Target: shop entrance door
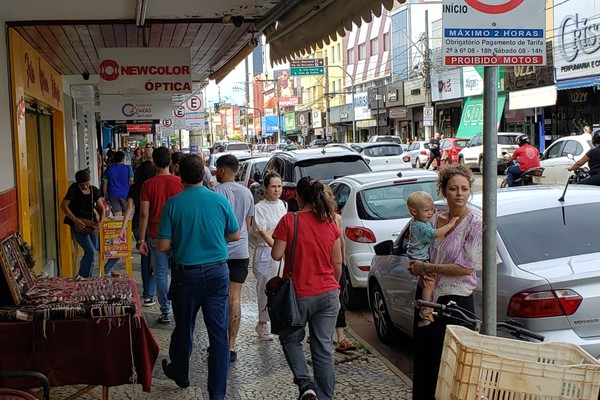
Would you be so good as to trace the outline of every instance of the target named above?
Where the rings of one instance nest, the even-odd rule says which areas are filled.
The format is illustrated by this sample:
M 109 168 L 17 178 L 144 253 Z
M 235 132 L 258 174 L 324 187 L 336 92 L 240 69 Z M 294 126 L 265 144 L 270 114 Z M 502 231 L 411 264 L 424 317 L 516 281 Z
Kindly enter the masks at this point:
M 53 157 L 53 143 L 52 116 L 44 114 L 32 112 L 28 110 L 26 114 L 26 131 L 29 201 L 31 241 L 36 273 L 46 272 L 51 275 L 57 275 L 56 262 L 58 253 L 57 222 L 57 205 L 55 189 L 55 181 Z

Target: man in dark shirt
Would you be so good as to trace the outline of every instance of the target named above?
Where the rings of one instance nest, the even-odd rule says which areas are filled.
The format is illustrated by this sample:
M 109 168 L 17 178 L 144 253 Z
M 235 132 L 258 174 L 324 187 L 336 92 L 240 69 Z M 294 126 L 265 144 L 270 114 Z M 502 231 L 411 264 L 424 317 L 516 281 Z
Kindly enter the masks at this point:
M 438 162 L 436 168 L 440 166 L 441 162 L 440 139 L 440 134 L 436 132 L 434 136 L 429 142 L 429 146 L 430 156 L 428 161 L 424 169 L 429 169 L 434 159 Z

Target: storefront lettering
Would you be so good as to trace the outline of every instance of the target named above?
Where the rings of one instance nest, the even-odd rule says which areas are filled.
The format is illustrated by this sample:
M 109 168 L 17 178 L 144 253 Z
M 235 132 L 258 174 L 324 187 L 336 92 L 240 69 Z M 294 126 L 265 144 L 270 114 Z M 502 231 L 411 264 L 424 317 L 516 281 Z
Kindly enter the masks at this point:
M 586 92 L 574 92 L 576 93 L 571 93 L 570 98 L 571 102 L 574 103 L 580 103 L 587 102 L 588 97 L 588 93 Z
M 34 66 L 33 68 L 33 63 L 31 60 L 28 52 L 26 52 L 24 56 L 24 61 L 26 66 L 27 86 L 29 88 L 30 84 L 34 84 L 36 80 Z
M 52 90 L 51 94 L 53 99 L 57 101 L 57 103 L 61 103 L 61 91 L 58 84 L 57 80 L 56 80 L 54 75 L 51 75 L 51 80 Z
M 39 82 L 42 93 L 46 93 L 49 94 L 50 92 L 50 87 L 49 82 L 47 78 L 43 69 L 42 68 L 41 61 L 38 61 Z
M 472 90 L 478 87 L 479 85 L 479 79 L 468 78 L 467 77 L 465 81 L 465 85 L 468 89 Z
M 536 72 L 536 67 L 534 66 L 515 66 L 514 69 L 514 73 L 516 77 L 523 77 L 531 75 L 534 75 Z
M 558 46 L 563 59 L 568 62 L 574 61 L 580 53 L 588 54 L 592 54 L 600 49 L 600 23 L 593 23 L 587 18 L 580 18 L 578 12 L 574 15 L 566 15 L 563 19 L 560 26 L 560 33 Z

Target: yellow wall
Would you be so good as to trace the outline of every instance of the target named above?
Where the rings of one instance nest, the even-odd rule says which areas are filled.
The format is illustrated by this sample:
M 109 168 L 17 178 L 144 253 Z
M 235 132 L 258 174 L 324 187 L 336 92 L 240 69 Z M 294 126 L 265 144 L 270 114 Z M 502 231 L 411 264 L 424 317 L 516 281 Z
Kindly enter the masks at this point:
M 17 197 L 19 213 L 19 229 L 25 241 L 35 246 L 31 241 L 29 209 L 29 198 L 26 136 L 24 115 L 25 111 L 25 100 L 34 101 L 54 110 L 53 121 L 54 143 L 54 162 L 57 197 L 56 201 L 58 206 L 68 187 L 66 152 L 66 134 L 64 126 L 62 76 L 55 70 L 13 29 L 9 29 L 9 46 L 11 78 L 15 171 L 17 187 Z M 62 276 L 72 276 L 70 231 L 66 225 L 62 224 L 64 214 L 59 209 L 58 216 L 59 238 L 59 263 Z

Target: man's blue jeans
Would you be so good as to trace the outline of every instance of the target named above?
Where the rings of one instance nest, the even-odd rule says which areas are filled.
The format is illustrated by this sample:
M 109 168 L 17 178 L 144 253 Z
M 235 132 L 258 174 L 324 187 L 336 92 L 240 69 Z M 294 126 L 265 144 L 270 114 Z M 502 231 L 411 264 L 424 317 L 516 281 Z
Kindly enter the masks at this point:
M 83 249 L 84 253 L 80 261 L 78 275 L 84 278 L 92 277 L 94 263 L 94 259 L 98 244 L 98 233 L 96 232 L 88 234 L 76 232 L 73 224 L 70 224 L 72 235 L 81 248 Z
M 157 238 L 149 238 L 148 243 L 151 256 L 150 260 L 156 281 L 157 298 L 160 306 L 161 314 L 169 314 L 171 311 L 171 301 L 167 298 L 169 287 L 169 253 L 158 250 L 157 245 Z
M 143 288 L 143 299 L 153 299 L 156 291 L 156 280 L 152 268 L 150 259 L 152 258 L 149 252 L 147 255 L 141 255 L 141 273 Z M 136 241 L 140 241 L 139 234 L 139 227 L 133 227 L 132 231 Z
M 298 387 L 301 395 L 305 390 L 311 389 L 315 390 L 319 400 L 328 400 L 334 398 L 335 386 L 335 375 L 333 351 L 333 337 L 338 313 L 340 306 L 338 289 L 318 295 L 297 299 L 299 311 L 304 321 L 308 323 L 310 336 L 310 347 L 313 366 L 314 380 L 310 374 L 303 349 L 302 344 L 305 334 L 305 327 L 287 332 L 282 332 L 279 336 L 283 351 L 294 377 L 294 382 Z
M 171 336 L 169 355 L 172 363 L 175 380 L 184 381 L 189 380 L 189 360 L 192 353 L 193 343 L 193 335 L 197 313 L 201 307 L 209 339 L 208 376 L 208 389 L 211 400 L 221 400 L 225 398 L 230 360 L 228 338 L 229 311 L 228 307 L 229 285 L 229 270 L 226 262 L 198 267 L 187 271 L 176 267 L 172 272 L 172 280 L 169 293 L 173 306 L 173 313 L 176 325 Z
M 517 178 L 521 175 L 520 165 L 512 165 L 506 170 L 507 178 L 507 183 L 509 187 L 513 187 Z

